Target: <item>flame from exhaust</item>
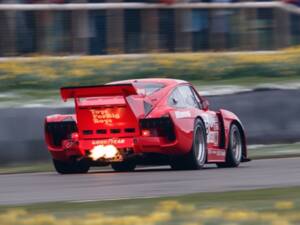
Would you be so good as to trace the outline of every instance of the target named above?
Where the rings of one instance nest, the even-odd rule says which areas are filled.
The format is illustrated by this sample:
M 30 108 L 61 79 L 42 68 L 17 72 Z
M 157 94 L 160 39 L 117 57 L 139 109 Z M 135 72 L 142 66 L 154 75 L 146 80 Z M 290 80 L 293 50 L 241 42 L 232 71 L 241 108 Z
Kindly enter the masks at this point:
M 99 146 L 95 146 L 91 151 L 91 155 L 90 156 L 93 160 L 97 160 L 101 158 L 108 159 L 113 159 L 118 153 L 118 151 L 116 147 L 112 145 L 105 145 L 107 146 L 101 145 L 97 145 Z

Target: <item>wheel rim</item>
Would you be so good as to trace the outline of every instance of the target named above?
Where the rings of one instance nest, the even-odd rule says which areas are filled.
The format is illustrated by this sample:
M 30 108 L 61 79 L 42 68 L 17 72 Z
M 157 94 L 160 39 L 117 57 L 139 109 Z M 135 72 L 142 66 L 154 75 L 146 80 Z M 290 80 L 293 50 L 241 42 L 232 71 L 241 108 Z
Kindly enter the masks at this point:
M 238 129 L 236 127 L 234 130 L 233 128 L 232 140 L 231 138 L 232 142 L 233 143 L 231 143 L 233 155 L 237 163 L 238 162 L 241 160 L 242 152 L 242 142 L 240 134 Z
M 204 164 L 205 158 L 205 149 L 204 138 L 203 134 L 200 129 L 199 127 L 196 131 L 195 146 L 196 150 L 195 148 L 196 158 L 199 163 L 200 164 Z

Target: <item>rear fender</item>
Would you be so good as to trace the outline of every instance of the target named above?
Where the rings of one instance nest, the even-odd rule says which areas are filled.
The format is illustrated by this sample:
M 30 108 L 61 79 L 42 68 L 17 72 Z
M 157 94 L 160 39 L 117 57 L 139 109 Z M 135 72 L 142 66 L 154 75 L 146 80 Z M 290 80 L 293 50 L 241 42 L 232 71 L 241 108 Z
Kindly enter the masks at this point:
M 173 121 L 174 125 L 175 134 L 177 141 L 177 147 L 180 151 L 180 152 L 184 154 L 188 153 L 191 149 L 193 141 L 193 134 L 194 122 L 194 118 L 190 118 L 180 119 L 176 118 L 176 115 L 173 111 L 170 115 Z
M 49 150 L 62 150 L 62 148 L 61 144 L 62 140 L 66 139 L 68 135 L 69 135 L 73 132 L 77 132 L 76 116 L 74 115 L 68 115 L 54 114 L 56 115 L 51 115 L 46 117 L 45 119 L 44 128 L 46 144 L 47 144 Z

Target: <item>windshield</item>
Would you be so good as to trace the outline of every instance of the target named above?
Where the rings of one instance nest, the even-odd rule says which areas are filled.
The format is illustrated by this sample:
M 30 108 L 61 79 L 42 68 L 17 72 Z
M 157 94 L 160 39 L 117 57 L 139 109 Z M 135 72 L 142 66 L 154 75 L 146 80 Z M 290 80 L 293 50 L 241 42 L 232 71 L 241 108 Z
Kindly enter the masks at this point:
M 146 96 L 150 95 L 155 92 L 158 91 L 164 87 L 164 85 L 160 83 L 141 82 L 137 82 L 133 83 L 133 85 L 137 90 L 137 93 L 140 95 L 146 95 Z

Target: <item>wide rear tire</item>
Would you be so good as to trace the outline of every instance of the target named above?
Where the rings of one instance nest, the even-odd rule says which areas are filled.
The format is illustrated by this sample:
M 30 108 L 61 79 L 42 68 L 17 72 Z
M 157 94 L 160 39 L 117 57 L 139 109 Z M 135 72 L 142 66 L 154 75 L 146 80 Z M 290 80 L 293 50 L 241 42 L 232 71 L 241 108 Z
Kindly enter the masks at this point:
M 241 132 L 237 125 L 233 123 L 230 128 L 229 139 L 229 145 L 226 154 L 226 159 L 225 163 L 218 163 L 217 166 L 221 168 L 229 168 L 238 167 L 242 159 L 242 155 L 243 145 L 242 139 Z
M 58 173 L 63 174 L 71 174 L 82 173 L 86 173 L 88 172 L 90 167 L 87 162 L 83 161 L 75 162 L 77 161 L 71 162 L 65 162 L 53 159 L 53 163 L 54 167 Z
M 136 166 L 136 164 L 134 162 L 130 161 L 126 161 L 122 162 L 116 162 L 111 164 L 111 168 L 112 167 L 114 171 L 119 172 L 127 172 L 134 171 L 134 170 Z
M 201 119 L 197 119 L 195 123 L 194 129 L 193 144 L 191 149 L 189 153 L 185 155 L 176 158 L 172 160 L 171 164 L 171 168 L 175 170 L 197 170 L 203 168 L 206 162 L 207 158 L 207 146 L 206 133 L 206 129 L 204 124 Z

